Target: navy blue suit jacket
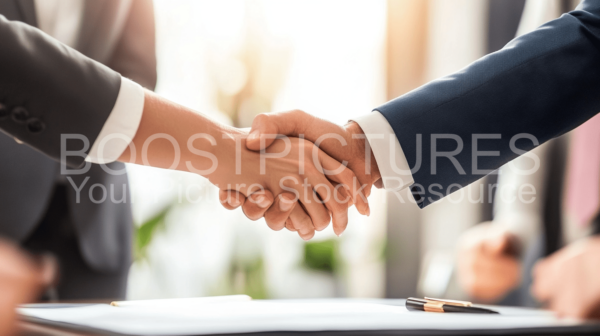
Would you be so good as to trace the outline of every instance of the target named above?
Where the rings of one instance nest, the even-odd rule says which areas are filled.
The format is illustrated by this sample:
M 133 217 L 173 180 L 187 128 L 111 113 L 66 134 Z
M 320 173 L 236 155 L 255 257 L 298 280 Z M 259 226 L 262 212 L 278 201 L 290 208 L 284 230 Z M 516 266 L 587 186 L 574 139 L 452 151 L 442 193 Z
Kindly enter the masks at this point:
M 412 192 L 420 207 L 424 207 L 448 194 L 477 180 L 493 170 L 536 146 L 573 129 L 594 116 L 600 109 L 600 0 L 585 0 L 573 11 L 544 25 L 533 32 L 515 39 L 499 51 L 486 56 L 458 72 L 427 84 L 376 109 L 384 115 L 394 130 L 412 170 L 414 181 Z M 474 159 L 473 144 L 480 151 L 489 151 Z M 454 155 L 443 156 L 443 152 L 458 152 Z M 490 138 L 474 140 L 482 134 Z M 522 134 L 534 135 L 536 141 Z M 459 151 L 461 141 L 463 148 Z

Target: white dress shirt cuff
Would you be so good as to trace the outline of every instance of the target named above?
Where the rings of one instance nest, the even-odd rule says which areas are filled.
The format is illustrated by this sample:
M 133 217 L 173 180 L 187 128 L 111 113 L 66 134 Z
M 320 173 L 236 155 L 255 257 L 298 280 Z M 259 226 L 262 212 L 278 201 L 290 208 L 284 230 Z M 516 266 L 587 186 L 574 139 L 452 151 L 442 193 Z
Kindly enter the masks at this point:
M 120 90 L 116 102 L 99 135 L 93 144 L 86 161 L 99 164 L 112 162 L 118 159 L 129 145 L 137 132 L 141 119 L 144 106 L 144 90 L 140 85 L 126 78 L 122 77 Z
M 385 190 L 399 191 L 411 186 L 414 182 L 412 174 L 400 144 L 393 130 L 385 117 L 379 111 L 375 111 L 367 115 L 352 119 L 355 122 L 360 126 L 366 137 L 375 158 Z

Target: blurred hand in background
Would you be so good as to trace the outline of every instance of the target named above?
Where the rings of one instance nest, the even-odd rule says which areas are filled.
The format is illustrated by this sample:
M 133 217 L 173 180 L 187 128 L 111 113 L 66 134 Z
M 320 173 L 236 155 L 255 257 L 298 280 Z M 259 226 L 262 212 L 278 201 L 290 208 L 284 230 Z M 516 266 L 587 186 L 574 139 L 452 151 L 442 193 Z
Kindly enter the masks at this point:
M 571 244 L 539 262 L 533 270 L 533 279 L 532 292 L 539 301 L 547 303 L 548 307 L 562 317 L 585 318 L 600 318 L 600 237 L 591 237 Z
M 4 241 L 0 241 L 0 294 L 0 335 L 9 335 L 14 333 L 16 321 L 16 307 L 21 304 L 33 301 L 37 298 L 42 289 L 53 283 L 56 275 L 56 267 L 53 261 L 46 258 L 40 258 L 38 263 L 21 251 L 16 246 Z
M 463 235 L 459 244 L 458 261 L 458 275 L 459 281 L 464 290 L 474 299 L 483 302 L 492 303 L 502 298 L 511 290 L 518 286 L 521 278 L 521 266 L 518 257 L 520 244 L 515 236 L 505 230 L 494 227 L 491 223 L 482 223 L 466 231 Z

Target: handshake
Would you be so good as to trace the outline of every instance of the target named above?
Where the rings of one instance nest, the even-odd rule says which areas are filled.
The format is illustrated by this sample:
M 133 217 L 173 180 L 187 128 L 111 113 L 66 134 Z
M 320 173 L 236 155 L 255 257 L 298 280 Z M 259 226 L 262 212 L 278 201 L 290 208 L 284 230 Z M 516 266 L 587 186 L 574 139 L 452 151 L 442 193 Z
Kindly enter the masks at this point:
M 221 190 L 220 197 L 222 204 L 230 210 L 241 206 L 247 217 L 254 220 L 264 217 L 269 227 L 274 230 L 286 229 L 297 232 L 305 240 L 311 239 L 317 231 L 324 230 L 332 221 L 335 234 L 341 235 L 348 224 L 348 208 L 354 204 L 362 215 L 370 215 L 367 198 L 373 185 L 379 186 L 380 174 L 366 137 L 357 123 L 351 122 L 344 126 L 334 124 L 298 110 L 280 113 L 262 114 L 256 117 L 250 132 L 218 123 L 196 112 L 173 103 L 151 92 L 146 92 L 142 118 L 136 134 L 119 159 L 120 161 L 191 172 L 204 176 Z M 136 155 L 136 149 L 142 148 L 141 155 Z
M 347 209 L 354 204 L 360 213 L 369 216 L 370 210 L 367 199 L 373 184 L 379 184 L 380 177 L 376 162 L 371 153 L 367 139 L 357 123 L 351 122 L 344 126 L 340 126 L 298 110 L 258 115 L 255 119 L 249 134 L 241 133 L 237 156 L 244 166 L 233 174 L 227 169 L 208 178 L 220 188 L 220 202 L 228 209 L 242 208 L 246 216 L 254 221 L 263 217 L 270 228 L 277 231 L 284 228 L 297 233 L 304 240 L 310 240 L 316 232 L 325 229 L 332 221 L 335 234 L 340 236 L 348 224 Z M 233 180 L 247 182 L 232 185 Z

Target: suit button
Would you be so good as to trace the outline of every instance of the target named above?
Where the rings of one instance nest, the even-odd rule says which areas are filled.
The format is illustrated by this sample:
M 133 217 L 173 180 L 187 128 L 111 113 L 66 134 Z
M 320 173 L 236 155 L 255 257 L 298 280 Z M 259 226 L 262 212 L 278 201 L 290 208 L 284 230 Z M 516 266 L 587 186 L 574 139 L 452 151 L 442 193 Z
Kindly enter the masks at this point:
M 36 118 L 32 118 L 27 121 L 27 129 L 32 133 L 36 134 L 40 133 L 45 130 L 46 125 L 40 120 Z
M 24 124 L 29 118 L 29 111 L 22 107 L 15 107 L 12 111 L 12 120 L 17 123 L 22 124 Z
M 9 114 L 8 109 L 5 105 L 1 104 L 0 105 L 0 120 L 3 120 L 7 118 Z

